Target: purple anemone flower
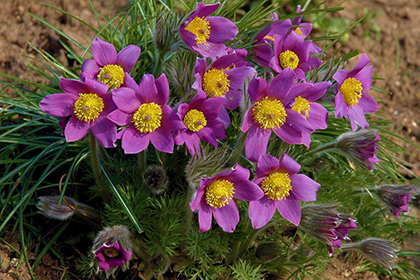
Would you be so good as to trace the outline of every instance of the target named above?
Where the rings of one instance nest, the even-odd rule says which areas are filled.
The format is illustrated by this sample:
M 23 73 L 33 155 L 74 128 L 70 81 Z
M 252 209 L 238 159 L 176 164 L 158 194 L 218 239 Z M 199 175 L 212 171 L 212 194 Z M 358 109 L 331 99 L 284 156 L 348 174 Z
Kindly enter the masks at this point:
M 309 56 L 312 42 L 311 40 L 305 40 L 305 38 L 294 31 L 292 31 L 289 35 L 285 36 L 274 34 L 274 46 L 273 44 L 274 55 L 270 62 L 270 67 L 278 73 L 280 73 L 288 68 L 292 69 L 296 74 L 296 78 L 299 80 L 305 80 L 305 72 L 307 72 L 318 67 L 322 63 L 318 58 Z
M 224 126 L 219 119 L 219 114 L 224 102 L 223 98 L 218 97 L 209 99 L 206 100 L 206 95 L 203 91 L 199 90 L 197 95 L 192 100 L 189 104 L 185 103 L 179 105 L 178 110 L 178 115 L 183 122 L 186 128 L 175 132 L 174 137 L 175 144 L 180 145 L 185 144 L 191 156 L 197 153 L 199 157 L 201 154 L 199 145 L 200 139 L 216 147 L 218 146 L 217 139 L 224 139 L 226 135 Z
M 327 128 L 328 111 L 320 104 L 315 101 L 321 98 L 325 93 L 327 89 L 331 86 L 331 82 L 322 82 L 318 83 L 301 83 L 293 87 L 293 92 L 298 87 L 305 85 L 307 88 L 300 96 L 295 97 L 294 101 L 291 105 L 291 109 L 301 114 L 308 122 L 314 130 L 319 129 L 323 130 Z M 303 144 L 308 147 L 311 140 L 310 135 L 311 134 L 307 133 L 303 135 Z
M 105 84 L 94 80 L 88 79 L 83 82 L 75 80 L 60 78 L 60 87 L 65 93 L 58 93 L 46 96 L 40 103 L 41 110 L 55 117 L 61 117 L 59 124 L 64 128 L 64 134 L 68 142 L 79 140 L 85 136 L 90 130 L 101 145 L 107 148 L 113 147 L 117 137 L 117 130 L 115 124 L 107 119 L 107 115 L 111 112 L 116 109 L 115 105 L 110 94 L 107 94 L 108 88 Z M 69 117 L 68 121 L 64 121 Z
M 238 54 L 234 51 L 231 53 L 220 57 L 216 60 L 208 67 L 206 65 L 206 59 L 198 59 L 195 66 L 195 76 L 196 80 L 192 86 L 195 90 L 202 90 L 210 97 L 223 97 L 224 101 L 224 107 L 230 110 L 236 109 L 239 105 L 243 95 L 240 90 L 244 87 L 244 80 L 250 78 L 256 74 L 256 70 L 244 63 L 244 58 L 242 50 Z
M 134 45 L 130 45 L 121 50 L 118 55 L 113 45 L 98 38 L 95 38 L 92 42 L 92 48 L 93 60 L 89 59 L 84 61 L 81 68 L 82 72 L 80 74 L 81 79 L 83 80 L 87 78 L 98 80 L 108 85 L 109 88 L 118 88 L 122 86 L 126 86 L 127 81 L 126 77 L 129 76 L 128 72 L 133 68 L 139 57 L 141 51 L 139 47 Z
M 297 26 L 292 28 L 291 30 L 295 31 L 296 33 L 306 38 L 308 37 L 312 30 L 313 26 L 311 23 L 303 22 L 302 24 L 303 14 L 303 13 L 297 17 L 292 19 L 292 25 Z M 312 42 L 309 52 L 311 53 L 322 54 L 322 50 L 316 44 Z M 296 13 L 300 13 L 303 12 L 300 5 L 298 5 L 296 12 Z
M 122 147 L 126 154 L 133 154 L 141 152 L 148 147 L 150 140 L 157 150 L 168 153 L 173 153 L 174 140 L 171 132 L 181 129 L 185 129 L 184 125 L 177 115 L 170 106 L 166 105 L 169 95 L 169 85 L 166 77 L 163 73 L 159 78 L 155 80 L 152 74 L 145 74 L 140 84 L 133 88 L 123 87 L 113 90 L 113 99 L 118 108 L 107 117 L 120 126 L 127 126 L 117 135 L 122 141 Z
M 378 195 L 385 204 L 388 207 L 395 217 L 397 217 L 403 212 L 408 212 L 408 206 L 411 200 L 411 194 L 414 188 L 410 185 L 403 186 L 393 185 L 383 185 L 378 187 Z
M 239 213 L 234 198 L 247 201 L 251 201 L 259 199 L 264 195 L 263 191 L 254 183 L 249 181 L 250 171 L 236 163 L 235 169 L 228 169 L 221 172 L 211 178 L 205 178 L 201 179 L 199 188 L 194 199 L 190 204 L 191 210 L 194 211 L 198 208 L 198 213 L 200 232 L 204 232 L 210 229 L 213 215 L 217 222 L 225 232 L 233 232 L 239 221 Z
M 337 84 L 337 89 L 338 91 L 335 100 L 335 117 L 339 118 L 348 116 L 353 132 L 357 129 L 358 124 L 362 129 L 366 129 L 369 126 L 364 114 L 375 112 L 379 109 L 377 102 L 371 96 L 366 93 L 371 87 L 372 79 L 372 66 L 366 66 L 370 60 L 366 54 L 362 54 L 359 59 L 357 64 L 353 70 L 349 72 L 346 70 L 342 70 L 335 73 L 333 77 Z
M 244 133 L 248 131 L 245 146 L 245 153 L 247 158 L 252 161 L 257 162 L 260 156 L 266 153 L 268 143 L 272 130 L 280 138 L 284 141 L 291 144 L 303 144 L 305 135 L 313 132 L 314 130 L 310 123 L 305 118 L 302 114 L 291 109 L 291 104 L 297 96 L 302 94 L 312 85 L 304 83 L 293 86 L 295 75 L 292 69 L 285 69 L 272 80 L 268 86 L 266 81 L 261 78 L 251 80 L 248 92 L 251 100 L 256 103 L 246 112 L 241 129 Z
M 256 41 L 252 44 L 253 48 L 252 48 L 256 62 L 261 66 L 266 68 L 270 68 L 270 62 L 274 54 L 273 50 L 274 34 L 282 36 L 286 36 L 291 27 L 292 23 L 289 19 L 280 21 L 278 21 L 278 15 L 273 12 L 272 23 L 265 27 L 260 31 L 256 35 L 252 41 Z
M 123 265 L 129 260 L 131 256 L 131 252 L 129 252 L 118 242 L 112 244 L 108 244 L 104 243 L 101 248 L 94 252 L 95 258 L 99 263 L 99 271 L 108 271 L 110 268 Z
M 222 17 L 210 16 L 209 15 L 216 11 L 220 5 L 220 3 L 210 5 L 206 5 L 203 3 L 197 3 L 196 10 L 188 16 L 184 22 L 180 25 L 179 32 L 180 36 L 187 46 L 204 57 L 208 57 L 213 58 L 227 54 L 227 49 L 224 42 L 233 40 L 238 32 L 236 25 L 228 19 Z
M 298 201 L 315 201 L 317 192 L 321 185 L 311 179 L 307 176 L 302 174 L 296 174 L 300 169 L 300 165 L 288 155 L 286 153 L 279 159 L 267 154 L 261 156 L 257 164 L 256 171 L 257 177 L 252 181 L 259 185 L 264 192 L 264 196 L 257 201 L 251 201 L 249 207 L 249 216 L 255 229 L 261 228 L 269 222 L 277 209 L 284 218 L 294 224 L 299 225 L 301 218 L 301 209 Z

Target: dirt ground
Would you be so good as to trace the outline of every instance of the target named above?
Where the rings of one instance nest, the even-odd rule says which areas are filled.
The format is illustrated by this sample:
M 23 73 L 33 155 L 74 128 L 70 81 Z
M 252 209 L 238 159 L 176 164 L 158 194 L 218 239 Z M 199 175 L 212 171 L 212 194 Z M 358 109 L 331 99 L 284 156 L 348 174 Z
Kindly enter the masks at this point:
M 342 5 L 346 10 L 336 13 L 336 16 L 348 19 L 352 23 L 365 13 L 368 19 L 351 31 L 348 40 L 342 43 L 342 52 L 346 53 L 355 49 L 368 54 L 374 67 L 372 75 L 385 79 L 374 81 L 373 85 L 388 91 L 387 93 L 371 90 L 370 94 L 379 100 L 382 116 L 394 123 L 393 130 L 397 130 L 399 134 L 419 145 L 420 141 L 420 26 L 417 21 L 420 17 L 420 2 L 416 0 L 349 0 Z M 40 58 L 28 42 L 38 49 L 44 49 L 66 65 L 72 62 L 67 59 L 65 50 L 61 48 L 58 40 L 64 38 L 28 14 L 28 12 L 48 21 L 84 45 L 88 44 L 95 34 L 77 21 L 49 7 L 44 6 L 33 0 L 1 0 L 0 5 L 0 72 L 36 82 L 46 83 L 43 78 L 35 75 L 28 68 L 28 63 L 33 63 L 30 58 Z M 30 279 L 24 264 L 18 267 L 18 259 L 16 253 L 0 241 L 0 279 Z M 93 13 L 88 0 L 43 0 L 53 6 L 58 7 L 96 27 L 100 26 Z M 345 261 L 340 257 L 334 259 L 324 278 L 337 279 L 378 279 L 375 275 L 367 273 L 357 273 L 357 264 Z M 64 272 L 55 259 L 47 253 L 36 271 L 36 279 L 59 279 Z M 107 1 L 103 0 L 92 0 L 94 8 L 104 15 L 114 16 L 116 11 L 126 5 L 126 0 Z M 408 168 L 420 176 L 420 151 L 401 141 L 399 143 L 412 155 L 405 158 L 414 166 Z M 16 238 L 2 234 L 1 238 L 6 238 L 18 251 L 19 245 Z M 328 8 L 342 1 L 333 0 L 327 3 Z M 356 63 L 358 59 L 352 59 L 349 68 Z

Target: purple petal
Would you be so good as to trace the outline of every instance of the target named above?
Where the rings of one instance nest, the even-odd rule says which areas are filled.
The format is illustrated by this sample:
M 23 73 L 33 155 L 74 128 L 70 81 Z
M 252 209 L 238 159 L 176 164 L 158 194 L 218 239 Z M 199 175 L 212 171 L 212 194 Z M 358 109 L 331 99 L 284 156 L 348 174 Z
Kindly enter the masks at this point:
M 208 143 L 216 147 L 218 146 L 217 138 L 216 137 L 213 131 L 208 127 L 203 127 L 202 129 L 196 132 L 196 133 L 199 137 L 199 138 Z
M 152 143 L 155 147 L 158 150 L 162 152 L 171 153 L 173 152 L 174 142 L 173 137 L 169 130 L 168 130 L 161 127 L 150 133 L 150 139 Z
M 235 53 L 231 53 L 220 57 L 216 60 L 210 65 L 209 69 L 218 69 L 222 70 L 232 66 L 236 59 L 236 55 Z
M 79 93 L 89 93 L 89 91 L 85 83 L 82 82 L 78 80 L 74 80 L 62 78 L 60 78 L 60 87 L 64 92 L 78 97 Z
M 302 174 L 297 174 L 290 176 L 292 188 L 293 196 L 297 199 L 301 201 L 316 201 L 317 192 L 321 186 L 321 185 L 307 176 Z
M 308 113 L 308 117 L 307 120 L 311 125 L 314 129 L 326 129 L 327 127 L 328 111 L 320 104 L 316 103 L 312 103 L 311 105 L 310 103 L 310 109 Z
M 250 127 L 246 140 L 245 145 L 245 153 L 247 158 L 253 162 L 257 162 L 260 156 L 261 155 L 266 154 L 267 147 L 271 134 L 271 130 L 267 130 L 261 129 L 256 123 Z
M 287 171 L 290 175 L 295 174 L 299 171 L 301 167 L 299 163 L 298 163 L 291 157 L 288 154 L 284 153 L 282 157 L 280 159 L 279 167 L 278 169 L 280 170 Z
M 369 95 L 365 93 L 364 92 L 361 99 L 359 99 L 359 102 L 358 107 L 359 105 L 362 109 L 364 113 L 370 113 L 375 112 L 380 109 L 377 103 L 374 98 Z
M 338 118 L 344 117 L 348 115 L 349 108 L 348 107 L 345 102 L 342 94 L 340 93 L 342 92 L 338 92 L 335 98 L 335 117 Z
M 235 89 L 242 89 L 244 86 L 244 82 L 246 78 L 250 78 L 256 75 L 256 71 L 254 68 L 250 67 L 236 67 L 225 72 L 229 75 L 230 87 L 230 88 Z
M 141 103 L 147 103 L 154 102 L 156 101 L 157 93 L 157 88 L 155 84 L 155 80 L 153 75 L 151 74 L 144 74 L 139 86 L 139 95 Z
M 243 96 L 242 92 L 238 91 L 239 90 L 230 89 L 226 94 L 223 105 L 226 109 L 233 110 L 239 107 L 240 103 L 243 98 Z
M 265 155 L 261 155 L 258 161 L 256 169 L 256 173 L 258 177 L 262 176 L 266 176 L 278 170 L 279 166 L 279 160 L 276 158 L 268 154 L 263 154 Z
M 124 70 L 125 72 L 129 72 L 133 67 L 137 61 L 140 55 L 141 49 L 137 46 L 133 45 L 129 45 L 120 51 L 117 55 L 116 64 L 121 66 Z
M 168 100 L 169 96 L 169 86 L 168 81 L 164 73 L 158 79 L 156 79 L 155 83 L 157 90 L 156 100 L 155 102 L 160 105 L 162 106 L 166 104 Z
M 369 66 L 364 68 L 354 77 L 361 82 L 363 90 L 361 91 L 364 92 L 368 92 L 366 91 L 370 90 L 372 81 L 372 70 L 373 66 Z
M 98 38 L 95 38 L 92 43 L 92 53 L 95 61 L 102 67 L 109 64 L 115 64 L 117 60 L 117 53 L 114 46 L 110 43 L 104 41 Z
M 260 187 L 256 184 L 252 182 L 248 181 L 243 181 L 241 182 L 234 182 L 235 190 L 235 192 L 234 197 L 242 200 L 249 201 L 253 201 L 261 199 L 264 195 L 264 193 Z
M 297 226 L 299 225 L 301 217 L 301 209 L 298 200 L 297 200 L 291 196 L 290 196 L 285 199 L 280 200 L 275 202 L 276 206 L 276 207 L 279 212 L 283 217 L 284 218 L 292 223 Z
M 213 4 L 207 5 L 203 3 L 199 3 L 198 1 L 196 8 L 196 11 L 191 14 L 191 16 L 194 15 L 194 17 L 197 16 L 202 17 L 206 17 L 216 11 L 220 5 L 220 3 Z
M 56 93 L 51 95 L 45 96 L 39 105 L 42 111 L 52 116 L 59 117 L 66 117 L 74 114 L 74 103 L 78 97 L 73 95 Z
M 250 99 L 254 102 L 261 101 L 266 95 L 267 97 L 267 83 L 265 79 L 261 78 L 253 78 L 250 83 L 248 88 L 248 92 Z
M 253 228 L 258 229 L 264 226 L 270 221 L 274 214 L 276 209 L 276 207 L 273 200 L 268 199 L 265 195 L 260 200 L 256 201 L 250 201 L 249 206 L 249 216 L 251 220 Z
M 221 17 L 208 17 L 207 20 L 209 21 L 210 25 L 210 33 L 209 38 L 208 40 L 215 43 L 221 43 L 227 41 L 233 40 L 238 32 L 238 29 L 235 24 L 231 21 L 225 18 Z
M 288 93 L 289 93 L 292 86 L 295 81 L 295 74 L 293 70 L 289 68 L 287 68 L 284 70 L 275 77 L 270 83 L 268 87 L 267 96 L 280 100 L 284 99 Z M 283 104 L 286 105 L 288 104 Z
M 195 44 L 190 47 L 196 52 L 200 54 L 204 57 L 208 57 L 214 60 L 217 57 L 219 57 L 227 54 L 227 47 L 222 43 L 216 43 L 209 41 L 208 41 L 204 44 Z
M 200 139 L 196 133 L 186 132 L 184 134 L 183 132 L 184 138 L 184 140 L 189 153 L 192 156 L 197 153 L 199 155 L 201 154 L 200 145 L 199 146 Z
M 108 114 L 107 118 L 119 126 L 124 126 L 130 123 L 132 119 L 133 114 L 128 114 L 118 109 Z
M 195 211 L 200 204 L 202 200 L 203 196 L 205 193 L 205 187 L 202 187 L 201 181 L 200 183 L 200 187 L 195 194 L 195 195 L 194 199 L 190 202 L 190 205 L 191 211 Z
M 112 98 L 119 110 L 120 110 L 126 113 L 133 113 L 138 110 L 138 109 L 141 105 L 140 101 L 138 98 L 137 94 L 131 89 L 127 87 L 122 87 L 112 91 Z
M 213 210 L 213 215 L 216 221 L 222 228 L 225 232 L 233 232 L 235 229 L 239 221 L 239 212 L 236 205 L 235 201 L 233 199 L 229 201 L 229 203 L 222 207 Z
M 99 74 L 100 70 L 100 69 L 95 61 L 90 59 L 88 59 L 84 61 L 81 67 L 81 71 L 82 71 L 79 76 L 83 80 L 87 78 L 93 79 L 97 79 L 97 75 Z
M 139 90 L 139 86 L 131 76 L 127 73 L 125 73 L 124 82 L 123 81 L 124 87 L 127 87 L 131 89 L 135 92 L 138 92 Z
M 358 125 L 363 129 L 365 129 L 369 127 L 369 125 L 366 119 L 362 108 L 358 106 L 351 106 L 351 108 L 349 108 L 348 115 L 348 117 L 350 121 L 352 129 L 354 132 L 357 128 L 357 124 Z
M 125 154 L 135 154 L 139 153 L 145 149 L 146 149 L 149 144 L 150 138 L 149 140 L 149 135 L 144 133 L 140 133 L 134 126 L 135 125 L 129 125 L 128 127 L 123 130 L 121 145 L 124 150 Z
M 64 133 L 67 142 L 77 141 L 84 137 L 88 132 L 90 128 L 90 123 L 83 121 L 82 121 L 78 119 L 73 115 L 68 122 L 65 128 Z
M 224 102 L 224 98 L 220 97 L 215 97 L 202 101 L 201 100 L 201 104 L 197 104 L 196 109 L 204 113 L 205 116 L 207 120 L 212 120 L 216 119 L 219 115 L 219 114 Z
M 86 79 L 85 82 L 85 84 L 87 88 L 87 93 L 96 93 L 102 95 L 103 95 L 107 94 L 108 88 L 109 87 L 105 84 L 96 80 L 90 79 Z
M 242 121 L 241 131 L 244 133 L 247 132 L 252 125 L 257 125 L 254 122 L 253 116 L 252 113 L 254 106 L 247 111 Z
M 97 120 L 93 121 L 91 127 L 91 131 L 95 137 L 102 146 L 106 148 L 111 148 L 115 147 L 115 144 L 114 144 L 117 139 L 117 129 L 114 123 L 110 120 L 105 117 L 99 117 Z
M 360 57 L 355 67 L 349 74 L 350 77 L 353 77 L 367 65 L 370 61 L 369 57 L 364 53 L 360 56 Z
M 223 106 L 220 111 L 219 116 L 217 119 L 222 124 L 225 129 L 230 125 L 230 117 L 227 111 Z

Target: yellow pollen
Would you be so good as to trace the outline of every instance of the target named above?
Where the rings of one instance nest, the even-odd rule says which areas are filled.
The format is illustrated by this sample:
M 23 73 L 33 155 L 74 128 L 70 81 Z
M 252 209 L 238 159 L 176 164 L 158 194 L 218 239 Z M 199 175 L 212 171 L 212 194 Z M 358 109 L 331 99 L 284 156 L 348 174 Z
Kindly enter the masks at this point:
M 310 109 L 310 102 L 306 99 L 300 96 L 299 96 L 295 98 L 295 102 L 292 108 L 292 110 L 293 110 L 299 113 L 305 117 L 306 118 L 310 117 L 309 116 L 308 113 Z
M 230 82 L 228 78 L 228 75 L 224 73 L 225 69 L 209 69 L 203 76 L 203 89 L 207 94 L 208 95 L 212 97 L 218 97 L 225 96 L 226 94 L 229 90 Z
M 210 28 L 210 24 L 208 20 L 204 19 L 204 17 L 200 17 L 196 16 L 193 20 L 191 20 L 185 29 L 186 30 L 192 33 L 197 36 L 196 43 L 197 44 L 205 44 L 207 40 L 208 38 L 209 40 Z
M 290 68 L 294 71 L 297 67 L 299 63 L 299 59 L 298 57 L 293 51 L 287 50 L 287 51 L 280 53 L 279 57 L 280 65 L 283 69 Z
M 285 123 L 287 114 L 283 105 L 281 101 L 276 99 L 271 99 L 265 96 L 264 99 L 260 101 L 255 103 L 252 113 L 254 117 L 254 121 L 262 128 L 266 130 L 277 128 Z
M 202 111 L 199 111 L 195 109 L 191 109 L 184 117 L 183 122 L 188 129 L 195 132 L 199 131 L 204 127 L 207 125 L 207 121 Z
M 79 93 L 79 98 L 75 101 L 74 106 L 74 113 L 77 119 L 87 122 L 93 121 L 93 120 L 97 119 L 104 108 L 104 103 L 102 98 L 95 93 Z
M 162 108 L 157 104 L 153 102 L 149 103 L 145 103 L 140 106 L 134 114 L 132 118 L 132 122 L 138 131 L 142 133 L 148 133 L 154 131 L 161 126 L 162 112 Z
M 269 199 L 278 201 L 279 200 L 285 199 L 289 196 L 292 189 L 291 180 L 288 173 L 281 172 L 277 172 L 271 174 L 265 179 L 261 182 L 261 187 L 265 194 Z
M 107 84 L 109 89 L 110 88 L 115 89 L 121 87 L 124 81 L 125 75 L 123 68 L 121 67 L 122 66 L 109 64 L 110 65 L 105 65 L 104 67 L 100 68 L 100 71 L 97 77 L 101 82 Z
M 109 258 L 114 258 L 118 256 L 120 252 L 117 250 L 113 248 L 108 248 L 103 250 L 104 255 Z
M 339 90 L 342 93 L 345 103 L 350 106 L 357 106 L 359 102 L 359 100 L 362 96 L 362 92 L 363 88 L 360 81 L 354 78 L 347 78 L 343 83 Z
M 295 31 L 297 34 L 302 35 L 303 34 L 299 27 L 298 26 L 295 30 Z
M 263 37 L 263 39 L 270 40 L 274 42 L 275 38 L 273 36 L 269 36 L 267 35 Z
M 209 186 L 206 187 L 205 196 L 206 194 L 206 200 L 207 204 L 214 208 L 220 208 L 224 206 L 229 203 L 232 199 L 235 192 L 235 189 L 233 183 L 227 180 L 222 180 L 216 179 L 216 180 L 212 182 Z

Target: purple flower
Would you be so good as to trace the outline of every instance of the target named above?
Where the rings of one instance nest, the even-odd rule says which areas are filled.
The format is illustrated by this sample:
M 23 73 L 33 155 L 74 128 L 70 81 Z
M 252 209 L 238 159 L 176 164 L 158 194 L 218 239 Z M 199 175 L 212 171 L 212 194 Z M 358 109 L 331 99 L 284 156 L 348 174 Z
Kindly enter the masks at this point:
M 292 19 L 292 25 L 296 26 L 298 27 L 293 27 L 290 29 L 294 31 L 298 34 L 306 38 L 308 37 L 312 30 L 313 26 L 312 24 L 306 22 L 302 23 L 303 13 L 297 17 Z M 316 44 L 312 42 L 309 52 L 311 53 L 322 54 L 321 49 Z M 303 12 L 300 5 L 298 5 L 296 12 L 296 13 L 300 13 Z
M 191 48 L 194 51 L 205 57 L 213 58 L 227 54 L 226 46 L 223 43 L 227 41 L 233 40 L 238 32 L 236 25 L 228 19 L 222 17 L 210 16 L 209 15 L 216 11 L 220 5 L 220 3 L 210 5 L 206 5 L 203 3 L 197 3 L 196 10 L 188 16 L 184 22 L 180 25 L 179 32 L 180 36 L 187 46 Z
M 408 212 L 408 206 L 411 200 L 411 192 L 413 191 L 413 187 L 410 185 L 403 186 L 391 185 L 383 185 L 378 187 L 378 192 L 377 190 L 378 195 L 385 204 L 392 212 L 395 217 L 399 216 L 401 212 Z
M 150 140 L 157 150 L 168 153 L 173 153 L 174 140 L 171 132 L 185 128 L 182 122 L 170 106 L 166 105 L 169 95 L 169 87 L 168 82 L 164 74 L 155 80 L 152 74 L 145 74 L 140 84 L 132 88 L 123 87 L 113 90 L 113 99 L 118 108 L 107 117 L 120 126 L 126 126 L 122 131 L 118 133 L 118 138 L 122 140 L 122 147 L 126 154 L 133 154 L 141 152 L 148 147 Z M 134 80 L 131 84 L 135 84 Z
M 106 85 L 95 80 L 87 79 L 83 82 L 75 80 L 60 78 L 60 87 L 65 93 L 58 93 L 46 96 L 40 103 L 41 110 L 55 117 L 61 117 L 60 126 L 64 128 L 64 134 L 68 142 L 79 140 L 85 136 L 90 130 L 101 145 L 107 148 L 113 147 L 117 137 L 117 130 L 115 124 L 107 119 L 107 115 L 111 112 L 116 109 L 115 105 L 110 94 L 107 94 L 108 88 Z M 62 121 L 69 117 L 68 121 Z
M 201 179 L 199 188 L 194 199 L 190 204 L 192 212 L 198 208 L 198 214 L 200 229 L 200 233 L 209 230 L 211 226 L 212 215 L 225 232 L 233 232 L 239 220 L 239 213 L 235 202 L 233 198 L 237 198 L 242 200 L 249 201 L 257 200 L 263 196 L 262 190 L 254 183 L 249 181 L 250 171 L 236 163 L 235 169 L 228 169 L 219 173 L 211 178 L 205 178 Z
M 183 122 L 186 128 L 175 132 L 174 137 L 175 144 L 180 145 L 185 144 L 191 156 L 193 156 L 196 152 L 200 156 L 201 153 L 199 144 L 200 139 L 216 147 L 218 146 L 217 139 L 221 139 L 225 138 L 225 128 L 218 118 L 223 105 L 224 99 L 219 97 L 212 98 L 206 100 L 206 95 L 203 91 L 199 90 L 197 95 L 192 100 L 190 104 L 184 103 L 178 106 L 178 115 Z
M 301 83 L 293 88 L 300 87 L 306 84 L 307 89 L 300 95 L 295 98 L 291 109 L 299 113 L 305 117 L 314 130 L 317 129 L 326 129 L 327 127 L 328 111 L 320 104 L 315 101 L 321 98 L 325 93 L 331 84 L 330 82 L 321 82 L 316 84 L 312 83 Z M 311 140 L 309 132 L 303 135 L 303 142 L 308 148 Z
M 327 244 L 331 256 L 334 254 L 334 247 L 341 248 L 341 241 L 348 239 L 349 229 L 353 229 L 357 227 L 354 219 L 344 214 L 338 213 L 334 210 L 338 205 L 329 204 L 327 205 L 309 205 L 303 206 L 301 210 L 302 216 L 299 226 L 299 228 L 308 234 Z
M 94 252 L 95 258 L 99 263 L 99 271 L 108 271 L 110 268 L 123 265 L 129 260 L 131 256 L 131 252 L 129 252 L 118 242 L 111 244 L 104 244 L 101 248 Z
M 299 80 L 305 80 L 305 72 L 307 72 L 318 67 L 321 63 L 321 61 L 315 57 L 309 57 L 312 43 L 311 39 L 305 41 L 305 38 L 294 31 L 292 31 L 289 35 L 285 36 L 274 34 L 274 46 L 273 44 L 274 55 L 271 60 L 269 66 L 278 73 L 280 73 L 288 68 L 292 69 L 296 74 L 296 78 Z
M 98 80 L 108 85 L 109 88 L 118 88 L 122 86 L 126 86 L 128 73 L 138 60 L 141 51 L 139 47 L 134 45 L 130 45 L 121 50 L 118 55 L 113 45 L 98 38 L 95 38 L 92 42 L 92 52 L 94 60 L 85 60 L 81 68 L 82 72 L 80 74 L 81 79 L 85 80 L 86 78 Z
M 353 160 L 359 166 L 373 170 L 374 168 L 373 164 L 380 162 L 375 153 L 379 147 L 380 136 L 376 132 L 376 130 L 360 130 L 354 132 L 350 131 L 342 134 L 337 138 L 336 143 L 336 147 L 337 151 Z
M 234 51 L 231 53 L 220 57 L 216 60 L 207 68 L 206 63 L 206 59 L 198 59 L 195 66 L 195 76 L 196 80 L 192 86 L 195 90 L 202 90 L 210 97 L 224 97 L 224 107 L 230 110 L 236 109 L 239 105 L 243 95 L 239 90 L 243 88 L 245 79 L 250 78 L 256 74 L 256 71 L 252 67 L 246 66 L 244 59 L 246 58 L 246 50 L 244 57 L 242 50 L 238 50 L 238 54 Z
M 244 133 L 248 131 L 245 146 L 246 157 L 250 160 L 256 162 L 260 156 L 266 153 L 267 146 L 272 130 L 280 138 L 284 141 L 291 144 L 304 144 L 304 135 L 312 133 L 314 130 L 302 114 L 291 109 L 289 105 L 300 95 L 310 87 L 310 84 L 304 83 L 293 86 L 295 75 L 292 69 L 286 69 L 279 74 L 272 80 L 268 86 L 266 81 L 261 78 L 251 80 L 248 92 L 251 100 L 256 103 L 246 112 L 241 129 Z
M 349 72 L 346 70 L 341 70 L 334 74 L 333 78 L 337 83 L 337 89 L 338 91 L 335 100 L 335 117 L 338 118 L 348 116 L 353 132 L 357 129 L 358 124 L 362 129 L 366 129 L 369 126 L 364 114 L 375 112 L 379 109 L 378 105 L 374 99 L 366 93 L 371 88 L 372 78 L 372 66 L 365 66 L 370 62 L 369 58 L 366 54 L 362 54 L 360 57 L 356 66 L 353 70 Z
M 289 19 L 281 21 L 277 21 L 278 17 L 276 13 L 272 13 L 273 15 L 272 21 L 276 21 L 260 30 L 252 41 L 255 41 L 252 48 L 256 62 L 263 67 L 270 68 L 270 62 L 274 54 L 273 51 L 274 34 L 282 36 L 286 36 L 292 25 Z
M 259 185 L 264 192 L 264 196 L 257 201 L 251 201 L 249 207 L 249 216 L 255 229 L 260 228 L 267 224 L 271 219 L 277 209 L 284 218 L 294 224 L 299 225 L 301 218 L 301 209 L 298 201 L 315 201 L 317 192 L 321 185 L 311 179 L 307 176 L 302 174 L 296 174 L 300 169 L 300 165 L 288 155 L 286 153 L 279 159 L 267 154 L 261 156 L 257 164 L 256 171 L 257 177 L 252 181 Z

